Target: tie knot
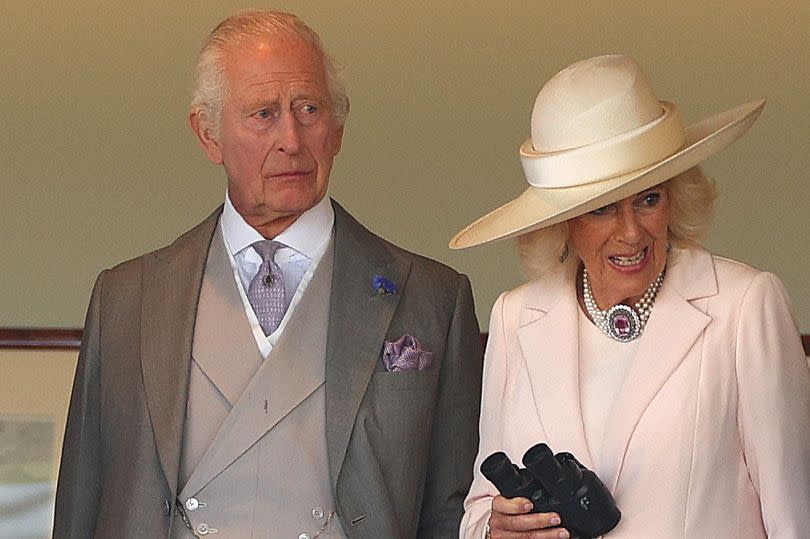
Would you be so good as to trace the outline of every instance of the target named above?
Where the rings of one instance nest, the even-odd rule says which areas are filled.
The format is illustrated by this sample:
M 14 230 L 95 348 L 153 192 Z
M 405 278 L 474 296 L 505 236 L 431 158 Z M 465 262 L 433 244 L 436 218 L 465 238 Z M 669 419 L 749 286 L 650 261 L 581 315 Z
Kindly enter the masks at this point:
M 274 240 L 264 240 L 253 243 L 252 246 L 254 249 L 260 256 L 264 262 L 272 261 L 277 250 L 283 246 L 283 244 Z

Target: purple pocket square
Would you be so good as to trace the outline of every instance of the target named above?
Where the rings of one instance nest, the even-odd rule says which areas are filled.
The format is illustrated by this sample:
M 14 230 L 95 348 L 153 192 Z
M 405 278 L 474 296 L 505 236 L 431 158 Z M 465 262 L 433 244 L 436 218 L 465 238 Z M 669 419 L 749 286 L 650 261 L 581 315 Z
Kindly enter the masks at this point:
M 433 353 L 422 349 L 421 344 L 416 338 L 409 334 L 405 334 L 399 339 L 395 341 L 385 341 L 382 352 L 382 361 L 385 367 L 388 372 L 397 372 L 413 370 L 423 370 L 427 369 L 432 365 L 433 359 Z

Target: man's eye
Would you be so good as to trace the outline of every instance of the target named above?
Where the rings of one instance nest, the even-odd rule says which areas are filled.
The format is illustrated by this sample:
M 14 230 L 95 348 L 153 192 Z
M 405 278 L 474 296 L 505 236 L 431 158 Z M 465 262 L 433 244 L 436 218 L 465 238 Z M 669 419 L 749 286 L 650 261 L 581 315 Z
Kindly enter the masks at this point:
M 272 113 L 270 110 L 265 108 L 258 111 L 254 114 L 255 117 L 261 119 L 269 119 L 272 117 Z
M 303 126 L 311 126 L 317 123 L 321 116 L 319 106 L 313 103 L 304 103 L 297 107 L 294 112 L 297 119 Z

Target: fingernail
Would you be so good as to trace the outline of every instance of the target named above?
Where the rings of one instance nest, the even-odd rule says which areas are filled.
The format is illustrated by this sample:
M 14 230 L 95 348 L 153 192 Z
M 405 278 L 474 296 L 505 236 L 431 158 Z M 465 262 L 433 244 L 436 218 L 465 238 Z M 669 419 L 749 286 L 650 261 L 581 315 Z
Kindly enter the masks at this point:
M 532 503 L 530 502 L 526 502 L 525 504 L 524 502 L 523 509 L 525 511 L 531 511 L 533 508 L 534 507 Z
M 555 516 L 550 519 L 550 524 L 553 525 L 558 525 L 561 523 L 561 519 L 559 517 Z
M 559 537 L 561 539 L 569 539 L 570 537 L 570 535 L 568 531 L 566 530 L 562 530 L 561 532 L 560 530 Z

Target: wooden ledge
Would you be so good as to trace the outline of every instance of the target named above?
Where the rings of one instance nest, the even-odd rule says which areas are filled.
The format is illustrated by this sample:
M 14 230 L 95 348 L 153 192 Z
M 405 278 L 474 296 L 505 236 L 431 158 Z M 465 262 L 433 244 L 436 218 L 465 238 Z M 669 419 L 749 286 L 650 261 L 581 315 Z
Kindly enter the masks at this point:
M 25 328 L 0 328 L 0 349 L 58 349 L 63 350 L 78 349 L 80 345 L 82 330 L 78 329 Z M 810 335 L 806 334 L 801 336 L 802 342 L 806 356 L 810 356 Z M 482 343 L 486 344 L 486 333 L 481 333 Z
M 78 329 L 27 328 L 0 328 L 0 349 L 47 349 L 64 350 L 79 349 L 81 340 L 82 330 Z

